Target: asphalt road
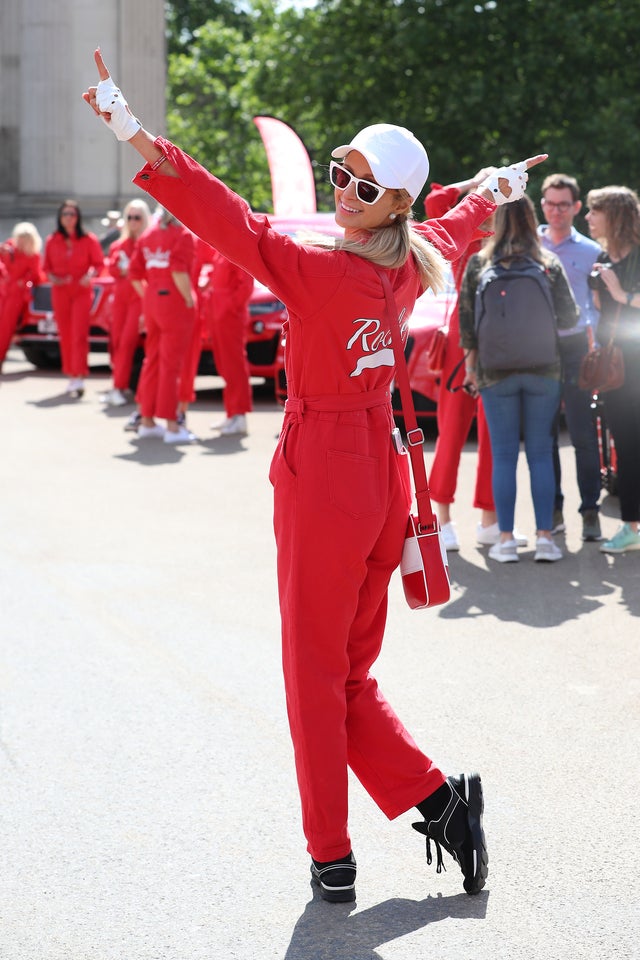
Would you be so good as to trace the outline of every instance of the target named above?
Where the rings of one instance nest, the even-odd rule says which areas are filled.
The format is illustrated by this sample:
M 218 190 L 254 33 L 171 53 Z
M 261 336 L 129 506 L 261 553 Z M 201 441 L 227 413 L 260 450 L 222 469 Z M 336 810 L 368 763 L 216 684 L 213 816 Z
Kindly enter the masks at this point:
M 310 885 L 283 700 L 268 468 L 282 414 L 272 399 L 258 398 L 248 439 L 215 439 L 209 425 L 222 408 L 214 380 L 201 382 L 189 423 L 201 442 L 178 449 L 137 439 L 121 430 L 128 409 L 106 414 L 97 396 L 109 383 L 105 369 L 95 371 L 82 402 L 65 401 L 61 377 L 36 372 L 13 351 L 0 381 L 1 466 L 0 475 L 0 957 L 5 960 L 482 960 L 638 958 L 640 930 L 638 899 L 640 690 L 640 553 L 611 559 L 580 539 L 572 450 L 563 445 L 567 520 L 566 559 L 554 565 L 534 564 L 529 550 L 518 565 L 495 565 L 475 543 L 475 512 L 470 504 L 476 451 L 471 441 L 463 455 L 456 515 L 462 551 L 452 556 L 453 598 L 444 608 L 412 613 L 403 600 L 399 578 L 392 582 L 387 641 L 375 671 L 389 699 L 420 743 L 447 773 L 479 768 L 484 779 L 490 874 L 486 891 L 472 899 L 462 892 L 460 872 L 450 858 L 442 875 L 426 864 L 423 841 L 411 828 L 411 812 L 389 824 L 354 780 L 352 792 L 352 834 L 359 867 L 357 905 L 330 905 L 318 900 Z M 534 525 L 523 463 L 516 525 L 527 533 Z M 607 497 L 603 507 L 605 533 L 616 530 L 617 503 Z

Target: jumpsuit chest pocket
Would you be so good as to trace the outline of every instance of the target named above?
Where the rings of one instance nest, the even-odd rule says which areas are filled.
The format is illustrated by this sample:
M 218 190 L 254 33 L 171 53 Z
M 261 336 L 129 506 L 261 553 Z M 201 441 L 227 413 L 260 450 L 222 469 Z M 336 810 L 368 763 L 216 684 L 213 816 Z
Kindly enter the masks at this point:
M 381 465 L 378 458 L 339 450 L 329 449 L 327 453 L 327 476 L 329 499 L 334 506 L 353 518 L 360 519 L 376 515 L 380 511 L 382 503 L 382 490 Z

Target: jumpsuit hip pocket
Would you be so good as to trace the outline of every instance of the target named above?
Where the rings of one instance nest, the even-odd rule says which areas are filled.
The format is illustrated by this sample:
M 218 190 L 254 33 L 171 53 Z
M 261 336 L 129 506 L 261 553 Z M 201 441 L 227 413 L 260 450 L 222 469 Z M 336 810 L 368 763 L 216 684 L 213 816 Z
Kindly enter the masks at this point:
M 329 499 L 334 506 L 346 514 L 356 519 L 360 519 L 376 515 L 380 511 L 382 503 L 381 486 L 381 466 L 379 458 L 336 450 L 327 450 L 327 470 Z

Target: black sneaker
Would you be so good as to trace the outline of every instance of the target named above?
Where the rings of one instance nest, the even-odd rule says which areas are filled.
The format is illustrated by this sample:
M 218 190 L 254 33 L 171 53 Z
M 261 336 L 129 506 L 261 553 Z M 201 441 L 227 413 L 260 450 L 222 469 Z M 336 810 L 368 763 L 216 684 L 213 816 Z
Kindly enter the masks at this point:
M 585 510 L 582 517 L 583 524 L 582 535 L 582 540 L 586 542 L 594 542 L 602 540 L 602 536 L 598 511 L 593 509 L 591 510 Z
M 321 896 L 326 901 L 335 903 L 355 901 L 356 897 L 355 890 L 356 862 L 352 852 L 337 861 L 323 862 L 312 860 L 311 869 L 312 882 L 316 883 L 319 887 Z
M 137 432 L 139 426 L 140 426 L 142 418 L 140 412 L 134 411 L 126 421 L 123 430 L 131 432 Z
M 426 836 L 427 862 L 432 863 L 430 840 L 435 842 L 437 854 L 437 872 L 441 873 L 443 866 L 441 846 L 451 855 L 461 868 L 464 878 L 463 885 L 466 892 L 471 895 L 479 893 L 485 885 L 488 872 L 488 857 L 482 824 L 483 798 L 481 779 L 478 774 L 463 774 L 459 777 L 449 777 L 446 782 L 450 790 L 450 797 L 443 812 L 437 820 L 430 820 L 412 824 L 413 828 Z

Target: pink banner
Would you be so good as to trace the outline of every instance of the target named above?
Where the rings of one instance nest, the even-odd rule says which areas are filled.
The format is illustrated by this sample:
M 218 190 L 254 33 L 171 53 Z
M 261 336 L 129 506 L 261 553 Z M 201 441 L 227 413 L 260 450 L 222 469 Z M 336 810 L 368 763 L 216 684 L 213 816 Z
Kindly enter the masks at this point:
M 291 127 L 276 118 L 265 116 L 253 117 L 264 144 L 270 168 L 274 214 L 283 216 L 316 213 L 316 197 L 315 186 L 310 159 L 305 146 Z

